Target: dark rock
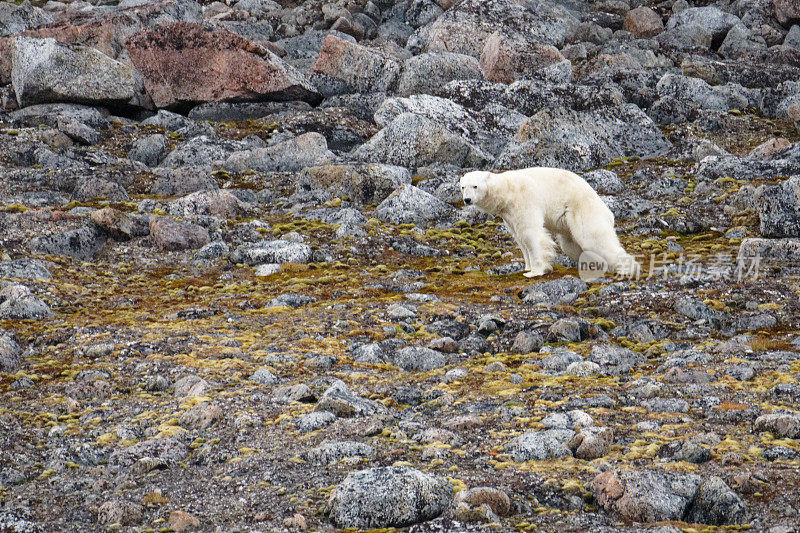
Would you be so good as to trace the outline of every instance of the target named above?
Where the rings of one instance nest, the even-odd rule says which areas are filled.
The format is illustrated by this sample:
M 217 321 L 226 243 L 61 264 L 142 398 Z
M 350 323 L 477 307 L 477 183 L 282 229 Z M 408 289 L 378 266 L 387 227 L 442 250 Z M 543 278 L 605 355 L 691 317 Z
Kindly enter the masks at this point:
M 777 185 L 763 186 L 757 190 L 755 205 L 760 221 L 760 233 L 766 237 L 800 237 L 800 177 L 795 176 Z
M 601 366 L 603 373 L 609 375 L 616 375 L 628 373 L 637 366 L 645 362 L 645 356 L 626 348 L 614 346 L 609 344 L 595 345 L 591 351 L 588 360 Z
M 522 354 L 526 354 L 534 352 L 538 352 L 541 348 L 544 342 L 543 338 L 538 334 L 534 332 L 523 330 L 518 333 L 515 338 L 512 346 L 511 351 Z
M 47 267 L 40 261 L 34 259 L 24 258 L 0 261 L 0 278 L 42 280 L 48 280 L 53 277 Z
M 574 301 L 580 294 L 588 289 L 588 284 L 576 277 L 572 276 L 565 276 L 561 278 L 549 281 L 539 282 L 529 286 L 522 291 L 522 298 L 525 303 L 532 304 L 542 303 L 548 305 L 568 304 Z
M 438 351 L 423 347 L 407 347 L 399 350 L 393 355 L 393 361 L 395 365 L 404 370 L 409 371 L 426 371 L 443 367 L 448 363 L 448 359 L 446 355 Z
M 349 391 L 345 383 L 340 380 L 336 380 L 324 393 L 320 398 L 313 411 L 329 411 L 340 417 L 359 417 L 368 416 L 385 413 L 387 410 L 385 406 L 379 403 L 365 399 Z
M 129 197 L 124 187 L 118 183 L 101 178 L 92 176 L 87 176 L 79 180 L 76 185 L 72 195 L 72 199 L 78 201 L 88 201 L 101 198 L 111 201 L 127 201 Z
M 423 226 L 429 226 L 440 222 L 451 221 L 456 217 L 456 209 L 452 206 L 443 202 L 434 196 L 410 185 L 403 185 L 393 192 L 375 209 L 374 216 L 379 219 L 396 224 L 406 224 L 411 223 Z
M 31 292 L 29 288 L 23 285 L 7 285 L 0 292 L 0 319 L 22 320 L 27 319 L 37 320 L 52 317 L 53 313 L 49 306 L 37 296 Z
M 31 248 L 44 253 L 69 256 L 83 260 L 91 260 L 102 248 L 107 238 L 99 230 L 91 225 L 80 228 L 46 236 L 36 237 L 31 243 Z

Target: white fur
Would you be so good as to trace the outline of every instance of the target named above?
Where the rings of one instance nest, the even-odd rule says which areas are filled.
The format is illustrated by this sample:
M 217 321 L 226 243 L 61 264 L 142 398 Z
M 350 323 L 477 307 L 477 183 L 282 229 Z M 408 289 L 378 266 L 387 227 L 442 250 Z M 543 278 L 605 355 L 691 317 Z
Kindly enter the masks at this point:
M 498 173 L 479 171 L 466 173 L 460 181 L 462 195 L 466 204 L 473 204 L 492 215 L 501 216 L 523 253 L 527 277 L 541 276 L 552 270 L 552 261 L 555 254 L 553 235 L 564 253 L 576 261 L 584 250 L 594 252 L 606 261 L 609 271 L 625 275 L 638 275 L 640 266 L 621 246 L 614 229 L 614 216 L 589 184 L 576 174 L 562 169 L 537 167 Z

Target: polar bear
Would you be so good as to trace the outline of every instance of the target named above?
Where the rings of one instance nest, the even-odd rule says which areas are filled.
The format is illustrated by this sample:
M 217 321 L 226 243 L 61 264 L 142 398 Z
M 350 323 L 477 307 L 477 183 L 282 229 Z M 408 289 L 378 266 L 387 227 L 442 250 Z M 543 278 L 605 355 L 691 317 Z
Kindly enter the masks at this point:
M 638 276 L 641 266 L 622 247 L 614 229 L 614 215 L 587 182 L 573 172 L 556 168 L 536 167 L 499 173 L 476 171 L 465 174 L 460 181 L 460 187 L 465 204 L 474 205 L 491 214 L 502 218 L 523 253 L 527 277 L 540 276 L 551 271 L 555 244 L 550 234 L 554 235 L 563 252 L 577 262 L 584 252 L 592 252 L 604 260 L 609 271 L 632 277 Z

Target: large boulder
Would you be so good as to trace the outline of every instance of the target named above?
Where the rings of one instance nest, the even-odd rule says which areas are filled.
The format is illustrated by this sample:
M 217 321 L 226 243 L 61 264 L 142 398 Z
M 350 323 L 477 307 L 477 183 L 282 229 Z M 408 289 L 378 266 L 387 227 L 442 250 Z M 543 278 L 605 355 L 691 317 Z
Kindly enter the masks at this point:
M 306 263 L 310 261 L 311 257 L 311 250 L 309 246 L 305 244 L 281 240 L 263 240 L 258 242 L 245 244 L 235 249 L 231 255 L 231 261 L 235 263 L 242 263 L 250 265 L 255 265 L 269 263 L 287 263 L 291 262 L 302 263 Z
M 448 163 L 463 167 L 475 167 L 482 166 L 493 159 L 491 155 L 484 152 L 465 137 L 449 131 L 436 121 L 411 113 L 402 113 L 352 154 L 355 158 L 362 161 L 373 161 L 413 168 L 439 163 Z
M 96 105 L 150 105 L 144 95 L 143 79 L 134 68 L 109 57 L 95 49 L 86 46 L 62 44 L 51 38 L 40 39 L 36 38 L 18 37 L 11 44 L 12 70 L 12 82 L 20 107 L 51 102 L 69 102 Z
M 746 503 L 720 479 L 716 477 L 705 479 L 698 475 L 673 473 L 651 470 L 612 470 L 598 474 L 589 485 L 599 505 L 614 518 L 619 520 L 650 523 L 669 520 L 699 522 L 713 525 L 740 524 L 746 520 Z
M 31 242 L 31 248 L 37 251 L 48 254 L 70 256 L 82 260 L 91 260 L 102 248 L 106 241 L 106 236 L 98 229 L 93 226 L 86 226 L 79 228 L 34 238 Z
M 480 56 L 480 64 L 488 80 L 501 83 L 510 83 L 521 77 L 529 77 L 537 71 L 565 60 L 555 45 L 545 44 L 530 38 L 514 38 L 508 37 L 499 32 L 495 32 L 487 38 Z
M 738 17 L 732 14 L 724 12 L 715 6 L 706 6 L 686 9 L 672 15 L 668 21 L 666 26 L 667 30 L 671 30 L 684 27 L 698 27 L 703 28 L 711 34 L 712 40 L 712 47 L 715 47 L 722 43 L 728 31 L 734 26 L 741 21 Z
M 213 216 L 224 219 L 233 219 L 247 215 L 251 212 L 251 207 L 227 190 L 211 190 L 207 191 L 198 191 L 175 200 L 169 204 L 169 212 L 172 217 L 179 217 Z
M 776 185 L 768 185 L 762 186 L 757 190 L 755 203 L 760 222 L 760 233 L 766 237 L 800 237 L 800 177 L 795 176 Z
M 409 40 L 410 47 L 430 52 L 448 51 L 480 57 L 486 42 L 490 35 L 497 31 L 514 39 L 534 39 L 540 42 L 560 47 L 564 44 L 580 22 L 576 13 L 556 3 L 544 2 L 529 3 L 510 0 L 467 0 L 457 3 L 432 22 L 418 30 Z
M 309 132 L 283 142 L 264 148 L 258 148 L 234 153 L 227 159 L 225 166 L 234 171 L 241 172 L 247 170 L 255 170 L 264 172 L 277 171 L 298 171 L 306 167 L 320 165 L 333 162 L 337 159 L 336 155 L 328 149 L 327 140 L 321 133 Z
M 423 117 L 439 124 L 448 131 L 458 135 L 475 144 L 482 150 L 492 154 L 499 153 L 525 121 L 525 117 L 521 113 L 517 113 L 502 106 L 489 105 L 477 107 L 467 107 L 449 99 L 420 93 L 406 98 L 398 97 L 386 98 L 374 113 L 375 122 L 381 127 L 385 127 L 402 114 L 409 113 Z
M 194 0 L 157 0 L 152 2 L 140 3 L 130 7 L 101 12 L 95 15 L 69 16 L 50 24 L 26 31 L 24 35 L 28 37 L 45 38 L 52 38 L 61 43 L 89 46 L 112 58 L 121 60 L 125 50 L 124 45 L 130 36 L 143 28 L 175 21 L 200 22 L 203 18 L 200 4 Z M 11 78 L 11 44 L 16 37 L 0 37 L 0 84 L 9 83 Z
M 495 162 L 495 168 L 502 170 L 539 166 L 561 167 L 577 172 L 606 165 L 615 158 L 634 156 L 641 157 L 652 157 L 665 154 L 673 146 L 652 120 L 633 103 L 619 107 L 598 109 L 591 112 L 577 111 L 565 108 L 547 109 L 535 114 L 520 128 L 515 138 Z
M 371 529 L 408 526 L 435 518 L 442 514 L 453 499 L 454 487 L 447 479 L 428 474 L 407 466 L 390 466 L 373 468 L 350 473 L 344 481 L 337 487 L 328 504 L 333 522 L 340 528 Z
M 326 201 L 337 197 L 342 198 L 347 197 L 357 205 L 362 206 L 380 203 L 401 185 L 411 185 L 411 173 L 403 167 L 379 164 L 329 164 L 305 168 L 297 177 L 295 196 L 302 197 L 309 195 L 317 200 Z
M 28 29 L 51 23 L 54 20 L 52 14 L 32 5 L 28 2 L 18 5 L 13 2 L 0 2 L 0 36 L 8 36 L 20 33 Z
M 624 29 L 630 32 L 636 37 L 642 39 L 653 38 L 664 30 L 664 25 L 660 16 L 653 10 L 645 6 L 641 6 L 631 10 L 626 14 L 624 22 Z
M 453 220 L 457 214 L 457 210 L 452 206 L 440 200 L 434 196 L 412 185 L 404 185 L 394 192 L 375 209 L 374 216 L 379 219 L 395 224 L 416 224 L 422 226 L 429 226 L 439 222 Z
M 341 91 L 331 91 L 334 92 L 386 92 L 395 85 L 401 70 L 401 64 L 397 59 L 379 51 L 341 39 L 334 35 L 328 35 L 325 39 L 316 62 L 310 70 L 314 73 L 322 74 L 331 78 L 341 85 Z
M 174 22 L 142 30 L 127 41 L 126 48 L 133 63 L 144 77 L 145 88 L 157 107 L 183 107 L 203 102 L 264 99 L 275 100 L 302 100 L 314 104 L 319 103 L 322 97 L 306 77 L 263 46 L 252 42 L 226 30 L 211 30 L 194 23 Z
M 194 249 L 202 247 L 210 242 L 208 230 L 201 226 L 187 222 L 177 221 L 168 217 L 151 217 L 149 229 L 151 237 L 159 250 L 166 251 L 178 251 L 188 249 Z
M 472 56 L 447 52 L 439 53 L 426 53 L 411 57 L 404 63 L 403 72 L 399 80 L 397 89 L 399 94 L 406 95 L 425 93 L 431 94 L 450 81 L 466 79 L 483 79 L 484 75 L 478 61 Z

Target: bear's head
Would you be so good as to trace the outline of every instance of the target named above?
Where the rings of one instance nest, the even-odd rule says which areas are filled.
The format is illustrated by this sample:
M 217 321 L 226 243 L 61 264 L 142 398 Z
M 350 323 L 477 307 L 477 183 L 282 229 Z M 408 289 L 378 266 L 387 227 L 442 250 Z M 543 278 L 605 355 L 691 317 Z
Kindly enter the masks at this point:
M 488 191 L 488 184 L 489 178 L 493 173 L 485 171 L 474 171 L 465 174 L 460 180 L 460 187 L 463 199 L 466 205 L 475 205 L 479 207 L 485 207 Z

